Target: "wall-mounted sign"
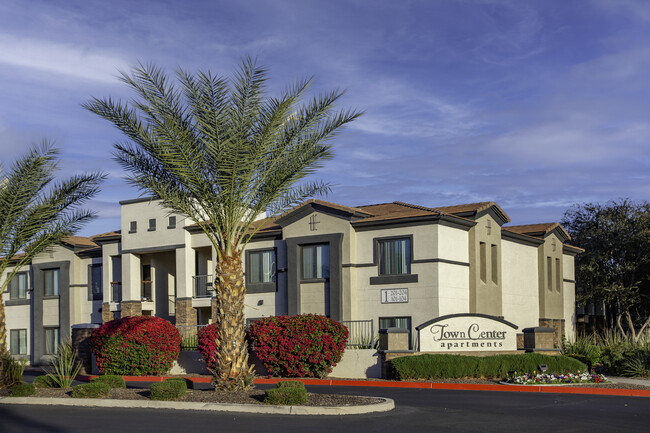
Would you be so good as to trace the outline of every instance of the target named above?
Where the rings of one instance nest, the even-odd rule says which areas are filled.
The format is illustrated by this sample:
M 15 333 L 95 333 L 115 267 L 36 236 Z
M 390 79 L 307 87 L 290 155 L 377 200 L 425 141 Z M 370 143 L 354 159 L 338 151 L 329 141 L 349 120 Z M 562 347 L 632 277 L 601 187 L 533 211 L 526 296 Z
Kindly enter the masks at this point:
M 419 347 L 421 352 L 450 352 L 473 351 L 513 351 L 517 349 L 516 336 L 517 326 L 500 318 L 481 314 L 456 314 L 439 317 L 424 323 L 416 328 L 419 340 Z
M 408 288 L 402 288 L 400 289 L 381 289 L 381 304 L 390 303 L 408 303 Z

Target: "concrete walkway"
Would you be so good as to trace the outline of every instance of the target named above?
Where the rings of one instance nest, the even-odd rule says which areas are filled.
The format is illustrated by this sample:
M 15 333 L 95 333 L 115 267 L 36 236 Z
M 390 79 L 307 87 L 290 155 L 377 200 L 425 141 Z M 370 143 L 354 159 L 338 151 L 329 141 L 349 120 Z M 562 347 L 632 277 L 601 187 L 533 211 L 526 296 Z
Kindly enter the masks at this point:
M 637 378 L 623 377 L 607 376 L 609 380 L 613 383 L 627 384 L 647 386 L 650 387 L 650 378 Z

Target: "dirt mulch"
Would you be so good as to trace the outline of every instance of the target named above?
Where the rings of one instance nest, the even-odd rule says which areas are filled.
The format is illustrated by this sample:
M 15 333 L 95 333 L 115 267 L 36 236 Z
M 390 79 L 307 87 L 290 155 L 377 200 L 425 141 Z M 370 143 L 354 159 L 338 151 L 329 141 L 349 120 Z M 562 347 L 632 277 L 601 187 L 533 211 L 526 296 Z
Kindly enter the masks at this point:
M 216 391 L 212 389 L 206 390 L 188 390 L 187 394 L 178 400 L 188 402 L 217 403 L 250 404 L 263 404 L 263 399 L 265 394 L 263 390 L 252 389 L 228 392 L 226 391 Z M 365 405 L 380 403 L 380 399 L 368 397 L 361 397 L 341 395 L 319 394 L 308 393 L 308 401 L 307 406 L 342 406 Z M 108 397 L 109 399 L 132 400 L 148 400 L 150 396 L 150 391 L 145 389 L 136 389 L 129 388 L 125 389 L 112 389 Z M 62 389 L 52 388 L 37 388 L 34 397 L 58 398 L 71 398 L 71 388 Z

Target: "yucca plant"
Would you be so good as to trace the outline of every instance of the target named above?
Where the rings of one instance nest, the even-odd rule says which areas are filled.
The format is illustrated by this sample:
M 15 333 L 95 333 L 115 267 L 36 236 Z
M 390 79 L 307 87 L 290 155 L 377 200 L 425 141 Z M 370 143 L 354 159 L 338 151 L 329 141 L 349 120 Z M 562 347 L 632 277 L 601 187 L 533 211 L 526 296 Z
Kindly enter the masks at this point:
M 59 151 L 46 142 L 39 146 L 34 146 L 12 164 L 6 174 L 2 173 L 2 162 L 0 161 L 0 247 L 0 276 L 6 275 L 5 280 L 0 279 L 0 355 L 7 355 L 7 336 L 5 311 L 2 296 L 14 276 L 39 253 L 77 231 L 94 216 L 92 212 L 78 208 L 99 191 L 99 185 L 105 177 L 101 172 L 93 172 L 74 176 L 61 181 L 55 181 Z M 0 378 L 4 377 L 6 369 L 11 367 L 4 361 L 6 357 L 0 356 Z M 0 383 L 0 387 L 7 385 Z
M 47 377 L 59 388 L 66 388 L 70 387 L 81 369 L 81 365 L 77 359 L 77 352 L 72 345 L 71 341 L 67 340 L 58 345 L 56 353 L 53 358 L 49 367 L 45 370 L 47 373 Z
M 178 83 L 173 83 L 159 67 L 141 65 L 128 74 L 123 72 L 121 79 L 136 95 L 131 103 L 110 99 L 93 99 L 83 107 L 113 123 L 128 140 L 115 145 L 115 158 L 130 174 L 129 181 L 140 189 L 161 199 L 164 206 L 173 212 L 185 214 L 199 225 L 216 250 L 216 322 L 220 335 L 216 342 L 219 364 L 212 380 L 218 388 L 229 389 L 244 387 L 251 382 L 252 368 L 248 366 L 248 352 L 245 338 L 244 301 L 245 289 L 241 254 L 248 240 L 269 221 L 256 221 L 261 214 L 276 215 L 314 195 L 329 191 L 329 185 L 317 181 L 295 185 L 333 155 L 330 139 L 361 114 L 355 111 L 336 112 L 334 107 L 344 93 L 336 90 L 315 97 L 306 104 L 301 104 L 311 80 L 300 80 L 276 98 L 264 96 L 268 72 L 250 59 L 244 59 L 239 69 L 229 80 L 206 71 L 193 75 L 179 69 L 176 75 Z

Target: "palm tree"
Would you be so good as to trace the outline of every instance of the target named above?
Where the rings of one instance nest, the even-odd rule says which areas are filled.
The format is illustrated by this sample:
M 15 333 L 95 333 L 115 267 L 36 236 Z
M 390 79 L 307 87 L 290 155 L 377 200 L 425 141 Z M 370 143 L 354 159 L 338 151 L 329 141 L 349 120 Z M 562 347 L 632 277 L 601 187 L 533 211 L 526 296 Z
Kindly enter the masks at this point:
M 64 238 L 73 234 L 94 217 L 93 213 L 78 207 L 99 192 L 99 185 L 106 177 L 99 172 L 76 175 L 59 182 L 54 182 L 54 173 L 57 168 L 59 150 L 44 142 L 41 146 L 35 146 L 13 163 L 6 176 L 0 180 L 0 278 L 4 275 L 8 268 L 12 267 L 4 279 L 0 280 L 0 355 L 7 355 L 7 339 L 5 311 L 2 295 L 6 290 L 15 274 L 35 256 Z M 0 374 L 3 366 L 0 362 Z
M 179 68 L 177 75 L 178 84 L 171 82 L 159 67 L 140 65 L 129 74 L 121 73 L 121 79 L 137 96 L 129 103 L 107 99 L 93 99 L 83 107 L 115 124 L 128 140 L 116 145 L 115 159 L 130 173 L 129 181 L 145 192 L 157 196 L 169 210 L 187 215 L 199 225 L 217 251 L 215 277 L 216 321 L 220 334 L 217 344 L 218 370 L 214 372 L 213 382 L 217 388 L 234 389 L 248 386 L 252 378 L 252 368 L 248 366 L 248 353 L 245 339 L 244 300 L 245 290 L 241 253 L 246 244 L 263 224 L 253 224 L 260 214 L 275 215 L 313 195 L 329 191 L 329 185 L 317 182 L 296 183 L 315 170 L 324 160 L 332 157 L 331 138 L 362 113 L 353 110 L 338 112 L 333 108 L 344 92 L 337 90 L 315 97 L 306 104 L 300 104 L 312 80 L 302 80 L 289 87 L 279 98 L 264 96 L 267 71 L 247 57 L 229 80 L 206 71 L 191 75 Z

